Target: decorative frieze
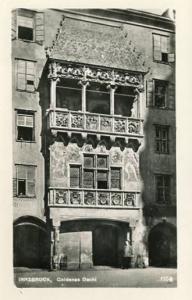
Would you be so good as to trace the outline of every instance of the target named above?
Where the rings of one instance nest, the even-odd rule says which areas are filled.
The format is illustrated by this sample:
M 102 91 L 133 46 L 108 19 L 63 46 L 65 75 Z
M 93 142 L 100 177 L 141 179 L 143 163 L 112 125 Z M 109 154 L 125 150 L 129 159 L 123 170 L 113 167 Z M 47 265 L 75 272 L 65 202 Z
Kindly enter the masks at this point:
M 80 129 L 90 132 L 103 133 L 101 132 L 112 133 L 122 135 L 142 135 L 143 131 L 142 130 L 142 120 L 125 117 L 120 117 L 110 116 L 110 117 L 97 114 L 88 113 L 63 111 L 58 109 L 56 110 L 49 110 L 49 123 L 50 129 L 71 129 L 69 130 L 75 129 L 79 130 Z
M 118 85 L 125 86 L 136 86 L 139 90 L 143 90 L 143 77 L 141 74 L 137 74 L 130 72 L 122 72 L 122 71 L 94 68 L 83 65 L 71 65 L 64 63 L 54 62 L 49 63 L 49 73 L 48 78 L 56 78 L 54 77 L 63 78 L 74 79 L 79 80 L 82 82 L 92 82 L 105 83 L 112 86 Z
M 115 208 L 113 207 L 120 208 L 135 208 L 135 209 L 139 208 L 138 196 L 138 192 L 117 191 L 101 190 L 75 189 L 68 189 L 50 188 L 49 193 L 49 206 L 55 206 L 53 205 L 64 207 L 100 207 Z

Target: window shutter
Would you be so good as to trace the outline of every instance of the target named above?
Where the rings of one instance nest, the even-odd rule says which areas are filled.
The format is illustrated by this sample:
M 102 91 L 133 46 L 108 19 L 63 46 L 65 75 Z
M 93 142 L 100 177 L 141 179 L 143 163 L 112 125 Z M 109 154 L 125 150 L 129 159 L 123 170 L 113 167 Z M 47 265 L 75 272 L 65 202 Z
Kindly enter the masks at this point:
M 11 36 L 12 40 L 16 39 L 17 31 L 17 15 L 15 10 L 13 10 L 12 13 L 12 17 L 11 32 Z
M 26 179 L 26 166 L 20 165 L 18 165 L 17 168 L 17 178 L 20 179 Z
M 29 76 L 30 73 L 30 75 L 34 75 L 34 73 L 35 63 L 31 61 L 26 61 L 26 72 Z
M 27 179 L 30 180 L 34 180 L 35 178 L 35 167 L 33 166 L 28 166 L 27 171 Z
M 18 74 L 17 77 L 17 88 L 21 90 L 25 90 L 25 86 L 26 80 L 25 74 Z
M 37 12 L 35 16 L 35 32 L 36 42 L 40 44 L 42 44 L 44 40 L 44 14 L 41 12 Z
M 168 53 L 168 37 L 164 36 L 161 36 L 161 52 L 166 53 Z
M 32 181 L 27 181 L 27 196 L 29 196 L 34 197 L 35 195 L 35 181 L 34 180 Z
M 33 18 L 24 16 L 19 16 L 18 19 L 18 26 L 30 28 L 33 28 Z
M 168 106 L 169 108 L 174 110 L 175 108 L 175 85 L 171 83 L 169 83 L 168 88 Z
M 31 115 L 18 115 L 17 118 L 17 126 L 21 126 L 34 128 L 33 127 L 33 116 Z
M 153 106 L 153 85 L 154 87 L 153 81 L 154 80 L 150 79 L 146 82 L 147 86 L 147 89 L 146 87 L 147 93 L 146 106 L 149 107 Z
M 169 53 L 168 56 L 168 62 L 171 62 L 169 63 L 175 62 L 175 54 L 173 53 Z
M 161 39 L 160 35 L 153 35 L 153 52 L 154 60 L 161 61 Z
M 13 178 L 13 196 L 16 197 L 17 195 L 17 179 L 15 178 Z

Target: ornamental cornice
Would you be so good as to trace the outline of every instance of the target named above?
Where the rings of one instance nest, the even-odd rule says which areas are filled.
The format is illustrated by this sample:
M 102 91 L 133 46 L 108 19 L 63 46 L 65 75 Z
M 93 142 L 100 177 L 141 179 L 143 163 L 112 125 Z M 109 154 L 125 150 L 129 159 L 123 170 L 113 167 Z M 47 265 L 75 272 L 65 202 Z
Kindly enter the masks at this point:
M 85 84 L 89 82 L 96 82 L 106 84 L 113 88 L 116 86 L 131 86 L 135 87 L 139 91 L 143 91 L 143 74 L 136 74 L 132 72 L 126 71 L 122 71 L 111 69 L 105 69 L 96 67 L 92 67 L 84 65 L 79 65 L 64 63 L 56 62 L 54 61 L 49 64 L 49 71 L 48 78 L 51 79 L 61 78 L 74 79 L 78 80 L 82 83 Z

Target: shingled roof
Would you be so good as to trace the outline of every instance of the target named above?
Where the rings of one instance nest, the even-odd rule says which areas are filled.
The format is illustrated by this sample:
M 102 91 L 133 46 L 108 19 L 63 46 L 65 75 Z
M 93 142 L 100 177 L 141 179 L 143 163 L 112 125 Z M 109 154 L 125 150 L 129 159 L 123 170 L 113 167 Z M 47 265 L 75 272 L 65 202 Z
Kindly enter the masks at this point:
M 113 27 L 101 24 L 68 18 L 65 18 L 60 29 L 60 31 L 50 54 L 50 58 L 59 60 L 63 60 L 73 62 L 113 68 L 129 70 L 131 71 L 146 72 L 146 68 L 142 54 L 138 53 L 131 41 L 129 40 L 127 32 L 121 27 Z

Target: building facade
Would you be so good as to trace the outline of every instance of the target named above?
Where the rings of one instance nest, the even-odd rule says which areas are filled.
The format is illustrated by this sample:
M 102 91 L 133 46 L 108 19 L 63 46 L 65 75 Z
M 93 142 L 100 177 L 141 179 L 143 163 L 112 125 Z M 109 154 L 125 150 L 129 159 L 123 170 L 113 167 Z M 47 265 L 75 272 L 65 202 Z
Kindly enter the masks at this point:
M 145 265 L 163 266 L 176 265 L 176 155 L 175 94 L 175 35 L 174 20 L 168 9 L 162 16 L 142 11 L 113 9 L 69 10 L 48 9 L 43 11 L 35 10 L 18 9 L 12 12 L 13 114 L 13 195 L 14 217 L 14 265 L 19 266 L 76 269 L 86 269 L 96 265 L 121 266 L 125 241 L 129 241 L 131 246 L 131 267 L 139 267 Z

